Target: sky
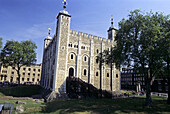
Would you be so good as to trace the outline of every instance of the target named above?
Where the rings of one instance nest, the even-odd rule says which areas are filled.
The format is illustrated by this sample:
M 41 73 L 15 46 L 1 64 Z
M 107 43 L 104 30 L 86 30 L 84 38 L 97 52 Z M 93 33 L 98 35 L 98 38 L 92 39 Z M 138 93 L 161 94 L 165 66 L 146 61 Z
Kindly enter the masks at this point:
M 51 27 L 51 36 L 55 35 L 56 25 L 56 21 L 57 23 L 56 16 L 58 15 L 59 11 L 63 10 L 63 0 L 0 0 L 0 35 L 3 39 L 3 44 L 5 46 L 6 40 L 12 40 L 19 41 L 30 40 L 36 43 L 37 47 L 36 51 L 37 55 L 37 64 L 42 63 L 43 48 L 45 36 L 46 38 L 48 34 L 48 28 Z M 134 10 L 139 9 L 144 12 L 150 12 L 151 10 L 154 12 L 161 12 L 165 15 L 170 14 L 170 0 L 67 0 L 68 4 L 66 9 L 71 16 L 71 30 L 76 30 L 85 33 L 87 33 L 105 38 L 107 38 L 107 31 L 110 26 L 110 19 L 113 15 L 114 22 L 114 26 L 118 29 L 118 24 L 123 18 L 127 18 L 129 12 Z

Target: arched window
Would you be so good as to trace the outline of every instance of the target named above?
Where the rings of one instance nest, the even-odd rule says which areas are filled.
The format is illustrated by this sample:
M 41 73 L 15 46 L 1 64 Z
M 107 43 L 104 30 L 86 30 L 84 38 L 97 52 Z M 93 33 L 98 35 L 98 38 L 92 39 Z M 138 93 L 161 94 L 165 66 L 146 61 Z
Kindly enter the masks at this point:
M 96 59 L 96 63 L 98 63 L 98 59 Z
M 99 50 L 97 49 L 96 51 L 98 55 L 99 51 Z
M 85 55 L 84 60 L 85 61 L 87 61 L 87 57 Z
M 107 77 L 109 77 L 109 73 L 107 73 Z
M 87 74 L 87 70 L 85 68 L 84 70 L 84 76 L 88 75 Z
M 70 57 L 72 60 L 74 57 L 74 55 L 72 53 Z
M 96 72 L 96 76 L 98 76 L 98 72 Z

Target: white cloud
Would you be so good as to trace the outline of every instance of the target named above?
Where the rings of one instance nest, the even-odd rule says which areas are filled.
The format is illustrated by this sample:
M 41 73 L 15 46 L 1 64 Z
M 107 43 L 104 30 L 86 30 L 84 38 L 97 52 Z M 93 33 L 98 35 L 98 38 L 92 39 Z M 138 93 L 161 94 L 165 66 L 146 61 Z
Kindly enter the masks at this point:
M 49 27 L 54 28 L 55 22 L 52 22 L 48 23 L 34 24 L 32 27 L 28 28 L 27 28 L 24 30 L 17 32 L 15 35 L 16 38 L 21 38 L 35 40 L 36 39 L 43 38 L 48 35 L 48 29 Z M 51 33 L 53 36 L 53 32 Z M 55 30 L 51 30 L 53 31 Z

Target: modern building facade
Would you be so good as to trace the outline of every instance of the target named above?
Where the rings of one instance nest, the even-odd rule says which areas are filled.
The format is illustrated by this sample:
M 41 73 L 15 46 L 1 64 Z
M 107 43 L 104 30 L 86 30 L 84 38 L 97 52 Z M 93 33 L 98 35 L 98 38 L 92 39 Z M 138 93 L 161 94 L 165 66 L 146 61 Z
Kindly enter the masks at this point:
M 86 33 L 78 32 L 74 30 L 70 30 L 71 16 L 66 10 L 65 11 L 66 6 L 64 6 L 64 10 L 59 12 L 57 19 L 56 34 L 52 37 L 51 38 L 49 33 L 48 37 L 44 39 L 44 49 L 42 65 L 42 69 L 41 86 L 46 89 L 48 89 L 57 93 L 65 93 L 66 91 L 66 78 L 69 77 L 76 77 L 90 84 L 99 89 L 111 91 L 116 91 L 120 90 L 120 81 L 119 70 L 115 68 L 115 64 L 109 65 L 104 64 L 101 68 L 101 73 L 100 70 L 99 65 L 99 61 L 97 57 L 101 51 L 102 52 L 107 49 L 107 50 L 111 50 L 112 46 L 115 44 L 114 39 L 116 30 L 113 26 L 113 21 L 112 19 L 111 26 L 108 31 L 108 39 L 95 36 Z
M 20 83 L 23 84 L 29 82 L 29 83 L 34 84 L 38 84 L 40 83 L 41 75 L 41 64 L 37 64 L 37 65 L 26 66 L 22 66 L 20 70 L 20 76 L 21 74 Z M 19 78 L 18 77 L 17 71 L 15 70 L 16 68 L 14 67 L 2 65 L 1 67 L 0 74 L 0 82 L 5 82 L 18 83 Z
M 141 90 L 145 90 L 145 81 L 144 74 L 138 71 L 133 70 L 135 69 L 130 69 L 122 68 L 121 75 L 121 89 L 130 90 L 134 90 L 138 91 L 137 90 L 140 85 L 140 90 L 143 91 Z M 151 91 L 154 92 L 168 92 L 168 84 L 166 79 L 162 77 L 156 77 L 151 87 Z

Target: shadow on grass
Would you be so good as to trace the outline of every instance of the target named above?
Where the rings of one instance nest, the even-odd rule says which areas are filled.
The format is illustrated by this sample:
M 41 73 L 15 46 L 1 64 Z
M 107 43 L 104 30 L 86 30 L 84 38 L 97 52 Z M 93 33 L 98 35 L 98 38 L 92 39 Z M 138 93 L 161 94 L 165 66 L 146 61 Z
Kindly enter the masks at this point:
M 85 99 L 77 100 L 79 99 L 61 100 L 57 100 L 47 103 L 46 106 L 42 112 L 43 113 L 73 113 L 77 112 L 96 113 L 135 113 L 159 113 L 170 112 L 170 105 L 169 107 L 166 103 L 166 99 L 161 97 L 153 97 L 153 107 L 151 108 L 147 108 L 144 106 L 145 100 L 145 98 L 134 98 L 108 99 Z
M 40 86 L 36 86 L 32 85 L 33 86 L 18 86 L 6 88 L 0 88 L 0 93 L 4 94 L 6 96 L 21 97 L 31 97 L 31 96 L 36 94 L 40 94 L 40 89 L 41 87 Z

